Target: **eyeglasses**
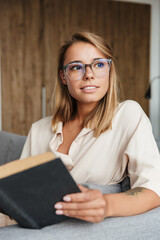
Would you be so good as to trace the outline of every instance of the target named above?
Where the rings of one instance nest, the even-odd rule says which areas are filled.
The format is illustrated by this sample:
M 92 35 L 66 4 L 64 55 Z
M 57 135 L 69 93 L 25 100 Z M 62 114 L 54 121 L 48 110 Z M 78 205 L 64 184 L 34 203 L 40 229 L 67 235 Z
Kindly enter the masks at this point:
M 92 71 L 96 78 L 97 77 L 102 77 L 106 76 L 108 72 L 110 69 L 111 64 L 112 60 L 110 59 L 96 59 L 90 64 L 84 64 L 80 62 L 75 62 L 69 63 L 69 64 L 62 67 L 62 69 L 64 69 L 66 73 L 69 78 L 69 79 L 74 80 L 79 80 L 83 78 L 85 74 L 87 66 L 91 68 Z

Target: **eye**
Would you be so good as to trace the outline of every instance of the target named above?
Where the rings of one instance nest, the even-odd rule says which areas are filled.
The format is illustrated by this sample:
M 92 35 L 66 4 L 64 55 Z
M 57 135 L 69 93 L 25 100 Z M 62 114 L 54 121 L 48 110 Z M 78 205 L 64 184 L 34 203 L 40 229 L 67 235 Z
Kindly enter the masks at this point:
M 97 62 L 96 64 L 95 62 L 95 67 L 98 68 L 103 68 L 104 67 L 104 63 L 102 62 Z
M 82 66 L 78 64 L 74 64 L 76 65 L 70 65 L 69 68 L 70 71 L 78 71 L 82 69 Z

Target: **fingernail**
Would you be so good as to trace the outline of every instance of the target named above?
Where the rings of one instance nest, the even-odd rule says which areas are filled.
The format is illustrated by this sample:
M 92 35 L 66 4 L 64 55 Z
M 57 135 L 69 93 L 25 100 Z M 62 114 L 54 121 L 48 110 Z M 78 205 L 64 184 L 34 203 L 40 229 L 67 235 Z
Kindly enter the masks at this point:
M 69 202 L 71 201 L 71 197 L 67 196 L 65 196 L 64 195 L 63 200 Z
M 53 206 L 57 209 L 62 209 L 62 204 L 56 204 Z
M 61 210 L 56 210 L 56 214 L 59 215 L 63 215 L 63 211 Z

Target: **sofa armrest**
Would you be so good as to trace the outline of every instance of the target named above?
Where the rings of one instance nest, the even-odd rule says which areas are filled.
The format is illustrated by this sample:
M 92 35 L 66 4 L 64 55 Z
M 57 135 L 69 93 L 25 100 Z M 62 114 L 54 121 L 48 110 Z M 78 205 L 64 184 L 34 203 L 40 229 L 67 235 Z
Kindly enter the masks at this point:
M 26 136 L 22 136 L 20 135 L 7 132 L 3 131 L 0 131 L 0 165 L 2 165 L 13 160 L 19 159 L 20 156 L 26 139 Z

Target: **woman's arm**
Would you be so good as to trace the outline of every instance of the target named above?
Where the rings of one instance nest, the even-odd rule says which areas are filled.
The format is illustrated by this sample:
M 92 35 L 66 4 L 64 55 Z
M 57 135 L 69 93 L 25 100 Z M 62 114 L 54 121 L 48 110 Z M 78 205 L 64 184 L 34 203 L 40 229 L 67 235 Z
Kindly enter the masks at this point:
M 105 195 L 106 203 L 108 203 L 108 206 L 110 206 L 110 216 L 129 216 L 139 214 L 145 212 L 154 208 L 160 206 L 160 197 L 154 192 L 153 191 L 146 188 L 137 187 L 137 188 L 132 189 L 125 192 L 124 193 L 108 194 Z
M 81 193 L 71 194 L 64 197 L 64 202 L 60 202 L 55 205 L 57 215 L 65 215 L 76 218 L 91 222 L 98 222 L 102 221 L 105 217 L 120 216 L 129 216 L 139 214 L 147 211 L 156 207 L 160 206 L 160 197 L 156 193 L 151 190 L 144 188 L 135 188 L 123 193 L 106 194 L 102 194 L 100 190 L 92 190 L 78 185 L 82 192 Z

